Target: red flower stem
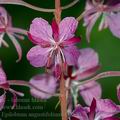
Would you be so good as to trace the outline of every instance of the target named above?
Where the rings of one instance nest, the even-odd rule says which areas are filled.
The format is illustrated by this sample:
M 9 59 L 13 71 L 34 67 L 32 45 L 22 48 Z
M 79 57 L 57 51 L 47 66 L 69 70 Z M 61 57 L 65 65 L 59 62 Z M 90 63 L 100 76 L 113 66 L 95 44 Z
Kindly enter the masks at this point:
M 62 67 L 62 72 L 60 82 L 60 98 L 61 110 L 62 120 L 67 120 L 67 105 L 66 90 L 64 76 L 63 64 L 62 62 L 61 69 Z M 61 20 L 61 5 L 60 0 L 55 0 L 55 14 L 54 12 L 55 16 L 55 19 L 58 25 L 59 25 L 59 24 Z
M 108 72 L 104 72 L 99 74 L 92 78 L 79 83 L 80 84 L 75 85 L 76 87 L 82 85 L 86 84 L 90 82 L 95 81 L 102 78 L 113 77 L 115 77 L 120 76 L 120 71 L 106 71 Z
M 55 14 L 54 12 L 55 16 L 55 19 L 58 25 L 60 23 L 61 19 L 61 13 L 60 0 L 55 0 Z
M 66 92 L 65 82 L 64 78 L 64 74 L 61 75 L 60 86 L 60 98 L 61 106 L 61 110 L 62 120 L 67 120 L 67 105 Z

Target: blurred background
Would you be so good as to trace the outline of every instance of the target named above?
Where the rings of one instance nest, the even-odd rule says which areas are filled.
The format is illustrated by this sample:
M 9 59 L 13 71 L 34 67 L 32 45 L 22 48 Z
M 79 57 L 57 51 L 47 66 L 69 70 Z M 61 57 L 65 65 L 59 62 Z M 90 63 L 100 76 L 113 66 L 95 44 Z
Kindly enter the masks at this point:
M 55 110 L 55 107 L 59 100 L 58 98 L 52 98 L 46 101 L 39 100 L 32 98 L 29 92 L 29 88 L 23 87 L 13 87 L 17 90 L 19 90 L 24 93 L 26 94 L 23 98 L 19 97 L 18 100 L 18 107 L 13 110 L 9 109 L 12 104 L 11 100 L 12 96 L 12 95 L 8 93 L 7 96 L 8 98 L 6 102 L 6 106 L 2 112 L 0 112 L 1 120 L 13 120 L 17 119 L 17 120 L 21 119 L 30 120 L 32 119 L 37 120 L 61 120 L 60 110 L 60 106 L 58 106 Z M 86 30 L 84 26 L 83 28 L 83 21 L 80 21 L 76 34 L 77 36 L 81 36 L 82 37 L 82 41 L 81 42 L 78 46 L 80 49 L 90 47 L 94 49 L 98 52 L 100 60 L 101 68 L 99 72 L 106 71 L 111 71 L 109 70 L 115 71 L 120 70 L 120 40 L 112 35 L 108 28 L 100 32 L 98 31 L 98 27 L 100 20 L 100 18 L 95 25 L 92 31 L 91 36 L 91 42 L 88 44 L 86 41 L 85 32 Z M 9 80 L 24 80 L 29 81 L 30 78 L 35 75 L 44 72 L 44 70 L 40 68 L 35 68 L 30 65 L 26 58 L 26 55 L 28 51 L 33 45 L 26 36 L 24 41 L 17 40 L 20 42 L 23 50 L 23 55 L 22 60 L 18 63 L 16 63 L 17 55 L 17 53 L 13 45 L 6 35 L 5 39 L 8 43 L 11 46 L 8 48 L 3 48 L 5 47 L 0 48 L 0 59 L 2 60 L 3 66 Z M 33 10 L 22 6 L 14 5 L 3 5 L 12 17 L 13 25 L 14 27 L 18 27 L 23 28 L 28 30 L 32 20 L 37 17 L 41 17 L 47 20 L 51 23 L 52 20 L 54 16 L 53 13 L 44 13 L 36 11 Z M 120 77 L 115 77 L 111 78 L 107 78 L 99 80 L 100 84 L 101 84 L 103 89 L 103 93 L 102 97 L 105 98 L 109 98 L 116 102 L 118 105 L 119 103 L 116 94 L 116 87 L 117 85 L 120 81 Z M 62 18 L 69 16 L 72 16 L 77 17 L 83 12 L 85 4 L 85 0 L 80 0 L 76 5 L 62 12 Z M 46 8 L 54 8 L 54 0 L 23 0 L 25 1 L 36 6 Z M 62 6 L 66 5 L 73 1 L 74 0 L 61 0 L 61 2 Z M 80 98 L 80 102 L 83 103 L 82 98 Z M 31 116 L 28 116 L 29 113 L 31 113 Z

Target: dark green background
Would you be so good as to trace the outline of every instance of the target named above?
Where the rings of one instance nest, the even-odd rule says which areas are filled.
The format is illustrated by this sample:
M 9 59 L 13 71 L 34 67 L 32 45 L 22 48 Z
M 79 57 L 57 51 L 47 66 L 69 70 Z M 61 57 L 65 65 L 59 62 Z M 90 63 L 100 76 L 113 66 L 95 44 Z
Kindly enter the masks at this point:
M 82 37 L 82 41 L 79 45 L 80 48 L 84 48 L 89 47 L 93 48 L 98 52 L 100 59 L 101 69 L 99 72 L 112 70 L 120 70 L 120 41 L 119 39 L 114 37 L 111 32 L 107 29 L 106 29 L 101 32 L 98 31 L 98 25 L 100 21 L 99 19 L 92 31 L 90 44 L 89 45 L 86 41 L 85 33 L 85 29 L 82 25 L 84 21 L 81 21 L 78 28 L 76 33 L 77 35 Z M 31 42 L 29 41 L 27 37 L 26 37 L 24 41 L 20 41 L 20 43 L 23 49 L 23 55 L 22 60 L 18 63 L 15 62 L 17 58 L 17 54 L 13 45 L 6 35 L 5 40 L 9 43 L 10 47 L 8 48 L 0 48 L 0 58 L 2 61 L 4 68 L 5 71 L 9 80 L 14 80 L 12 79 L 21 80 L 25 80 L 27 81 L 35 74 L 43 72 L 44 71 L 40 68 L 35 68 L 30 65 L 26 58 L 27 51 L 33 46 Z M 12 16 L 13 24 L 16 27 L 20 27 L 28 30 L 32 20 L 36 17 L 41 17 L 51 22 L 53 17 L 53 13 L 44 13 L 32 10 L 28 8 L 22 6 L 8 5 L 4 5 L 4 6 L 8 11 L 11 16 Z M 17 113 L 52 113 L 60 113 L 60 108 L 59 106 L 56 110 L 54 106 L 58 103 L 58 98 L 53 98 L 47 101 L 33 102 L 18 102 L 18 105 L 25 106 L 29 105 L 32 106 L 40 106 L 43 108 L 34 110 L 33 109 L 29 110 L 13 110 L 6 108 L 1 112 L 7 113 L 11 112 L 12 113 L 16 112 Z M 108 78 L 102 79 L 99 82 L 101 83 L 103 90 L 103 98 L 109 98 L 113 100 L 117 103 L 119 104 L 116 94 L 116 87 L 117 85 L 120 81 L 120 77 L 116 77 L 112 78 Z M 80 0 L 80 2 L 78 3 L 73 7 L 63 11 L 62 13 L 62 17 L 71 16 L 78 17 L 80 14 L 84 9 L 85 2 L 84 0 Z M 26 0 L 26 2 L 28 2 L 32 4 L 40 7 L 49 8 L 54 8 L 54 0 Z M 32 120 L 30 119 L 39 120 L 60 120 L 60 117 L 41 117 L 37 118 L 31 117 L 32 118 L 24 117 L 6 117 L 5 119 L 5 115 L 0 117 L 4 120 L 17 120 L 21 119 Z M 20 98 L 18 99 L 32 99 L 32 98 L 29 92 L 29 89 L 25 87 L 15 87 L 15 89 L 19 90 L 25 93 L 25 97 L 23 98 L 18 97 Z M 6 107 L 12 105 L 11 100 L 11 94 L 8 94 L 8 98 L 6 103 Z M 62 5 L 66 5 L 74 0 L 60 0 L 62 1 Z

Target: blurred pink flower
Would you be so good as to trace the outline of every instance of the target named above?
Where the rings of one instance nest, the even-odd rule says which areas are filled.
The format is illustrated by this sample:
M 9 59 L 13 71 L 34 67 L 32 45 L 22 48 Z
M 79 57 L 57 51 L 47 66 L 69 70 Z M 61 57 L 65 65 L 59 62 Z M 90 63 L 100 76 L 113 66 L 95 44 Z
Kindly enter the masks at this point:
M 68 68 L 68 75 L 67 79 L 70 79 L 71 81 L 71 82 L 70 86 L 66 86 L 70 88 L 71 88 L 71 93 L 75 99 L 74 101 L 77 101 L 76 99 L 78 98 L 78 94 L 79 92 L 79 96 L 80 94 L 84 100 L 84 102 L 88 105 L 90 105 L 94 97 L 95 98 L 101 98 L 102 91 L 101 86 L 98 82 L 94 81 L 86 83 L 87 84 L 82 84 L 78 86 L 76 85 L 79 84 L 83 81 L 82 80 L 88 79 L 88 78 L 93 76 L 96 73 L 100 66 L 99 65 L 99 60 L 98 55 L 93 49 L 89 48 L 84 48 L 86 49 L 81 49 L 80 51 L 80 55 L 78 59 L 78 65 L 77 63 L 78 68 L 77 70 L 73 70 L 72 72 L 71 68 Z M 76 104 L 78 102 L 74 103 Z
M 37 75 L 33 77 L 30 81 L 30 83 L 36 87 L 36 88 L 40 88 L 40 89 L 45 91 L 45 92 L 41 92 L 33 88 L 30 89 L 31 94 L 32 96 L 37 98 L 40 99 L 47 99 L 53 96 L 54 96 L 55 92 L 56 94 L 57 88 L 57 80 L 54 76 L 47 74 L 43 74 L 41 75 Z M 48 92 L 50 94 L 47 94 Z M 47 93 L 45 93 L 46 91 Z
M 117 87 L 117 95 L 119 102 L 120 100 L 120 83 Z
M 1 64 L 0 67 L 0 88 L 3 89 L 4 93 L 0 96 L 0 112 L 4 107 L 4 106 L 6 99 L 6 94 L 8 91 L 12 93 L 13 95 L 13 104 L 12 109 L 16 106 L 17 100 L 17 95 L 21 96 L 25 95 L 23 93 L 15 91 L 16 90 L 11 89 L 9 83 L 7 82 L 7 78 L 5 73 L 4 70 L 3 71 Z
M 70 120 L 120 120 L 120 118 L 117 118 L 113 116 L 117 114 L 120 113 L 120 106 L 115 104 L 115 103 L 111 101 L 113 100 L 107 99 L 96 99 L 98 100 L 93 99 L 93 100 L 90 107 L 83 107 L 79 105 L 76 108 L 73 112 L 71 116 Z
M 17 62 L 21 60 L 22 54 L 22 50 L 17 40 L 16 41 L 16 37 L 22 40 L 24 39 L 24 36 L 18 35 L 20 34 L 27 35 L 27 31 L 24 30 L 19 28 L 14 28 L 12 25 L 11 15 L 10 17 L 6 10 L 2 7 L 0 7 L 0 48 L 2 44 L 6 47 L 10 47 L 9 46 L 5 40 L 4 41 L 4 37 L 5 33 L 6 33 L 13 43 L 15 47 L 19 57 L 17 61 Z
M 54 68 L 55 74 L 59 75 L 61 70 L 61 65 L 64 63 L 68 65 L 75 65 L 77 62 L 79 55 L 79 51 L 76 47 L 75 44 L 79 42 L 80 42 L 80 38 L 75 37 L 75 35 L 74 34 L 78 24 L 77 20 L 73 17 L 65 17 L 58 26 L 54 19 L 51 27 L 48 22 L 45 20 L 41 18 L 35 18 L 32 22 L 31 26 L 30 27 L 29 34 L 28 34 L 30 39 L 33 43 L 37 44 L 35 47 L 31 48 L 27 55 L 27 58 L 34 67 L 41 67 L 46 66 L 49 68 Z
M 93 27 L 100 16 L 102 15 L 102 19 L 100 24 L 99 26 L 99 30 L 101 30 L 105 28 L 106 28 L 110 27 L 109 28 L 113 34 L 115 36 L 119 38 L 120 38 L 120 30 L 119 32 L 120 26 L 119 22 L 120 20 L 120 12 L 119 14 L 120 6 L 120 1 L 118 0 L 107 0 L 107 2 L 105 3 L 101 0 L 87 0 L 85 11 L 84 18 L 84 26 L 88 27 L 87 28 L 86 32 L 86 36 L 89 43 L 90 39 L 90 34 Z

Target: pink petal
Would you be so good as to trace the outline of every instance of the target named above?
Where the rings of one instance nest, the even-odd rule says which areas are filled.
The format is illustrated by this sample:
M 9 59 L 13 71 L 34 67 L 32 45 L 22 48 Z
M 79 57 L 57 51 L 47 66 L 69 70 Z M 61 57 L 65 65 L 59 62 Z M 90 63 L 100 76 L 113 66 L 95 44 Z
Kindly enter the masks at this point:
M 16 39 L 11 33 L 7 33 L 7 34 L 13 43 L 15 47 L 18 54 L 18 60 L 15 62 L 19 62 L 21 60 L 22 56 L 22 51 L 21 47 L 19 43 Z
M 120 120 L 120 118 L 113 117 L 109 117 L 104 119 L 102 120 Z
M 60 31 L 59 35 L 60 33 L 59 39 L 64 41 L 65 40 L 69 39 L 73 37 L 78 25 L 78 21 L 73 17 L 67 17 L 65 18 L 61 21 L 59 25 L 59 31 L 60 29 L 59 33 Z
M 5 27 L 8 23 L 8 15 L 6 10 L 2 7 L 0 7 L 0 28 L 5 28 Z
M 28 53 L 27 54 L 27 59 L 31 62 L 29 63 L 35 67 L 42 67 L 46 65 L 48 59 L 48 55 L 49 51 L 48 53 L 48 48 L 43 48 L 38 45 L 30 49 Z
M 42 47 L 50 47 L 50 43 L 47 41 L 43 40 L 40 38 L 38 38 L 34 36 L 29 33 L 28 32 L 28 36 L 31 41 L 35 44 L 37 44 L 41 46 Z
M 109 27 L 114 36 L 118 37 L 119 39 L 120 37 L 120 23 L 119 25 L 120 17 L 120 13 L 115 14 L 109 15 L 107 17 Z
M 81 49 L 80 51 L 80 55 L 78 59 L 78 65 L 79 71 L 78 69 L 78 73 L 79 75 L 80 73 L 79 78 L 82 73 L 86 73 L 82 76 L 81 76 L 82 77 L 78 79 L 80 80 L 86 77 L 86 78 L 90 76 L 96 72 L 98 68 L 99 60 L 98 55 L 93 49 L 89 48 L 84 48 L 86 49 Z M 87 72 L 87 73 L 84 72 L 88 71 Z
M 74 37 L 68 40 L 63 41 L 62 45 L 63 44 L 65 46 L 67 46 L 76 44 L 80 42 L 80 38 L 76 37 Z
M 118 85 L 117 88 L 117 95 L 119 102 L 120 100 L 120 85 Z
M 0 66 L 0 85 L 3 84 L 5 84 L 7 82 L 7 78 L 5 73 L 1 65 Z
M 39 38 L 38 41 L 39 43 L 39 39 L 40 39 L 50 42 L 50 41 L 48 40 L 53 39 L 52 34 L 52 29 L 48 22 L 45 20 L 41 18 L 36 18 L 32 21 L 32 25 L 31 23 L 29 33 L 34 36 L 38 38 Z
M 82 85 L 79 87 L 80 93 L 80 94 L 83 98 L 86 104 L 90 106 L 93 99 L 94 98 L 101 98 L 102 92 L 102 91 L 101 87 L 99 83 L 92 81 L 94 82 L 90 82 L 86 84 Z
M 4 93 L 4 94 L 0 96 L 0 111 L 4 108 L 6 97 L 6 93 Z
M 47 74 L 42 74 L 44 75 L 37 75 L 33 77 L 30 81 L 30 83 L 34 85 L 36 87 L 40 88 L 40 89 L 45 91 L 49 93 L 51 94 L 49 94 L 38 91 L 35 89 L 31 89 L 30 91 L 32 96 L 33 96 L 40 99 L 47 99 L 51 97 L 52 97 L 53 94 L 55 94 L 57 85 L 57 79 L 56 81 L 55 77 L 52 76 Z
M 75 108 L 75 109 L 72 114 L 72 116 L 70 120 L 89 120 L 88 115 L 87 117 L 87 113 L 85 109 L 79 105 Z
M 63 49 L 63 52 L 65 56 L 66 61 L 68 65 L 76 65 L 80 54 L 79 50 L 76 48 L 78 47 L 72 46 L 68 47 L 67 47 Z
M 118 113 L 120 113 L 120 107 L 113 102 L 111 101 L 113 100 L 105 99 L 99 99 L 101 100 L 97 100 L 97 112 L 98 110 L 97 116 L 100 116 L 101 119 L 105 118 L 110 117 Z

